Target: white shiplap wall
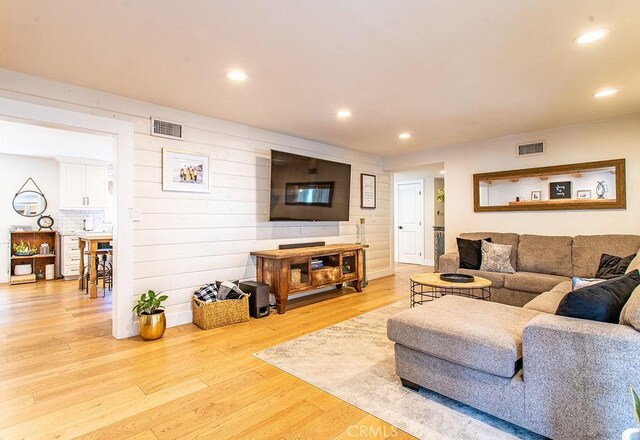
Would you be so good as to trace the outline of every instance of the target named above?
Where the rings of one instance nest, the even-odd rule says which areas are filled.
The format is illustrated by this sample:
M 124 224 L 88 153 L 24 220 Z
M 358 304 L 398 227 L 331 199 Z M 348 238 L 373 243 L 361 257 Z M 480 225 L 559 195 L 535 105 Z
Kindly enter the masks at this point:
M 251 250 L 276 248 L 281 243 L 324 240 L 328 243 L 355 242 L 356 224 L 361 216 L 366 218 L 367 241 L 370 245 L 367 264 L 370 278 L 391 274 L 389 174 L 382 171 L 380 158 L 370 155 L 286 135 L 219 120 L 19 73 L 0 69 L 0 96 L 77 111 L 127 120 L 134 122 L 135 208 L 141 212 L 140 221 L 134 224 L 134 300 L 138 293 L 151 289 L 166 292 L 169 296 L 167 312 L 171 324 L 190 322 L 190 295 L 198 285 L 222 279 L 249 279 L 255 277 L 255 261 L 248 255 Z M 352 164 L 350 221 L 325 223 L 287 222 L 269 223 L 268 218 L 269 155 L 272 148 Z M 162 147 L 209 153 L 212 159 L 211 175 L 212 189 L 210 194 L 163 192 L 161 184 Z M 149 127 L 151 115 L 184 124 L 184 141 L 177 141 L 149 136 Z M 377 209 L 363 211 L 360 207 L 360 172 L 377 175 Z

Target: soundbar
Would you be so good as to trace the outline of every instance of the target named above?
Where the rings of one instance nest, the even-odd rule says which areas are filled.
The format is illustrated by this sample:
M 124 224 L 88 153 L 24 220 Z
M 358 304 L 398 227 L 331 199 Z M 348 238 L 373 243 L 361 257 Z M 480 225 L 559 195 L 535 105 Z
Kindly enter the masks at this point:
M 319 241 L 321 242 L 298 243 L 287 244 L 283 244 L 279 245 L 279 249 L 291 249 L 308 247 L 325 246 L 326 243 L 323 241 Z

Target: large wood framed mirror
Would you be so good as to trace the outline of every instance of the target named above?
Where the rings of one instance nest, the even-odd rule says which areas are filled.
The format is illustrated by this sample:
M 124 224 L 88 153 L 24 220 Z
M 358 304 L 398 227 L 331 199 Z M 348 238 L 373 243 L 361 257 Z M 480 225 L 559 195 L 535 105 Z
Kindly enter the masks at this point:
M 625 163 L 625 159 L 612 160 L 495 172 L 474 174 L 474 212 L 549 210 L 620 209 L 626 208 Z

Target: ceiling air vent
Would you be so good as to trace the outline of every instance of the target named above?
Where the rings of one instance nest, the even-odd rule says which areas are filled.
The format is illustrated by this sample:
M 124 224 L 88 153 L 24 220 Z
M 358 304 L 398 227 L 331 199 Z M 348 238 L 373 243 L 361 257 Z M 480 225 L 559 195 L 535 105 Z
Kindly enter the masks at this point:
M 545 141 L 539 141 L 537 142 L 517 145 L 517 157 L 521 157 L 534 155 L 545 154 Z
M 180 124 L 161 120 L 153 118 L 151 118 L 151 135 L 156 136 L 174 139 L 182 139 L 182 132 L 183 126 Z

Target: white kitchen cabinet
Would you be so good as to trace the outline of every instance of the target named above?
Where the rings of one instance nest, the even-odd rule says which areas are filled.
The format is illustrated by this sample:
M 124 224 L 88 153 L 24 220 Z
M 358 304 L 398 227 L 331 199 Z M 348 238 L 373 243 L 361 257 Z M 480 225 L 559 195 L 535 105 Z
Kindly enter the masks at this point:
M 60 264 L 62 276 L 66 279 L 77 279 L 81 273 L 79 271 L 80 263 L 79 241 L 78 236 L 62 235 L 60 239 L 61 259 Z
M 85 184 L 86 206 L 90 208 L 98 208 L 103 209 L 107 207 L 107 171 L 105 166 L 97 166 L 87 165 L 85 168 Z
M 61 192 L 60 199 L 60 209 L 105 209 L 107 204 L 107 174 L 106 167 L 102 166 L 68 163 L 60 163 L 60 188 Z

